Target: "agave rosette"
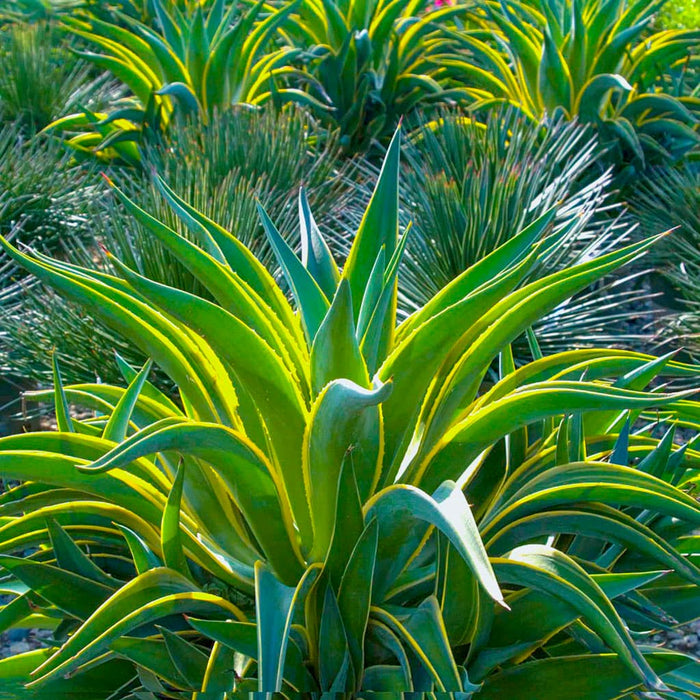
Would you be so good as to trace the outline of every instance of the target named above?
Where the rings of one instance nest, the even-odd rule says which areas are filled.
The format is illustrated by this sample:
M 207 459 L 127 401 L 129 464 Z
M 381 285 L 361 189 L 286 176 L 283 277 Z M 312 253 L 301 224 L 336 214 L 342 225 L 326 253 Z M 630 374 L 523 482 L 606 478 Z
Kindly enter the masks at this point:
M 659 72 L 672 73 L 694 67 L 698 59 L 695 49 L 700 36 L 697 30 L 673 30 L 653 31 L 651 22 L 667 0 L 643 3 L 620 0 L 564 0 L 555 2 L 526 0 L 522 2 L 483 2 L 470 14 L 475 27 L 459 33 L 460 44 L 473 60 L 462 64 L 461 88 L 476 106 L 503 102 L 517 106 L 534 120 L 560 112 L 584 122 L 595 124 L 604 140 L 618 144 L 617 162 L 633 159 L 643 166 L 647 159 L 679 159 L 697 146 L 698 102 L 696 96 L 675 97 L 659 85 Z
M 342 0 L 338 2 L 326 2 L 322 0 L 302 0 L 297 14 L 280 30 L 287 45 L 304 52 L 308 75 L 314 79 L 307 89 L 332 107 L 321 116 L 331 119 L 340 132 L 345 145 L 353 151 L 366 149 L 376 141 L 387 145 L 400 117 L 435 104 L 444 104 L 454 97 L 444 89 L 447 78 L 453 73 L 449 65 L 460 60 L 445 29 L 453 24 L 454 19 L 464 14 L 465 6 L 461 3 L 439 5 L 423 0 Z
M 109 112 L 97 113 L 87 111 L 63 116 L 47 127 L 49 131 L 67 134 L 69 144 L 78 151 L 87 151 L 106 159 L 117 156 L 129 163 L 139 162 L 138 142 L 145 128 L 163 132 L 176 114 L 194 115 L 206 123 L 216 114 L 240 103 L 253 107 L 272 100 L 310 104 L 315 100 L 299 89 L 274 84 L 277 78 L 297 73 L 291 64 L 300 51 L 285 47 L 271 46 L 274 34 L 296 8 L 299 2 L 286 3 L 285 7 L 264 13 L 262 1 L 243 11 L 234 3 L 217 0 L 205 8 L 200 2 L 184 9 L 163 0 L 153 2 L 158 29 L 127 15 L 120 15 L 122 23 L 104 20 L 90 14 L 66 19 L 63 24 L 70 33 L 99 48 L 101 53 L 86 50 L 78 53 L 98 67 L 110 72 L 133 93 Z
M 24 482 L 0 498 L 0 589 L 15 596 L 0 612 L 3 626 L 37 624 L 53 629 L 56 647 L 0 662 L 0 675 L 21 693 L 90 690 L 94 697 L 128 697 L 133 691 L 178 698 L 201 692 L 224 698 L 238 691 L 299 692 L 435 691 L 497 698 L 516 684 L 521 698 L 562 698 L 574 676 L 588 699 L 609 698 L 612 690 L 698 688 L 691 657 L 637 645 L 637 632 L 678 622 L 697 612 L 700 572 L 688 555 L 697 551 L 698 504 L 680 488 L 695 484 L 700 452 L 674 445 L 673 428 L 659 441 L 644 430 L 654 416 L 694 427 L 700 411 L 687 394 L 645 389 L 655 377 L 698 374 L 693 366 L 622 350 L 579 350 L 542 357 L 532 341 L 536 360 L 515 370 L 509 345 L 538 318 L 572 294 L 646 251 L 653 238 L 521 285 L 528 271 L 556 240 L 551 210 L 458 277 L 400 325 L 396 325 L 397 273 L 409 231 L 398 235 L 399 135 L 395 136 L 343 270 L 338 269 L 300 193 L 302 255 L 299 260 L 261 208 L 260 214 L 293 302 L 241 242 L 159 183 L 165 198 L 189 226 L 196 243 L 177 234 L 115 191 L 128 209 L 199 278 L 215 302 L 151 281 L 113 260 L 118 276 L 20 252 L 5 240 L 4 250 L 43 280 L 139 345 L 180 387 L 176 403 L 147 382 L 148 364 L 138 372 L 121 362 L 128 388 L 99 384 L 62 386 L 57 362 L 54 394 L 59 430 L 0 439 L 0 475 Z M 70 403 L 94 409 L 93 419 L 70 418 Z M 96 688 L 95 666 L 113 669 L 104 688 Z M 499 381 L 484 379 L 500 357 Z M 548 678 L 547 696 L 531 680 Z

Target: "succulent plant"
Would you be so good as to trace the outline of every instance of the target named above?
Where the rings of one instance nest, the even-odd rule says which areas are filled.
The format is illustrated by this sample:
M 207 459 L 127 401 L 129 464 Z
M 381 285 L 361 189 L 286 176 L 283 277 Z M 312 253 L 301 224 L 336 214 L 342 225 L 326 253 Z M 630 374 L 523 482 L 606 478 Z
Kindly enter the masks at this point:
M 700 455 L 692 446 L 676 447 L 672 427 L 661 440 L 647 433 L 662 420 L 696 428 L 700 413 L 689 392 L 671 393 L 646 388 L 654 378 L 670 374 L 697 376 L 697 367 L 619 350 L 581 350 L 548 355 L 515 370 L 510 345 L 540 316 L 592 281 L 641 255 L 655 240 L 642 241 L 521 285 L 529 269 L 561 236 L 551 231 L 552 209 L 449 284 L 406 320 L 396 325 L 397 272 L 410 232 L 398 235 L 399 138 L 396 134 L 343 270 L 338 268 L 301 192 L 302 259 L 298 258 L 261 207 L 260 216 L 290 290 L 292 302 L 244 244 L 160 183 L 160 190 L 197 239 L 190 242 L 115 191 L 134 216 L 200 279 L 213 301 L 148 279 L 114 259 L 118 277 L 20 251 L 4 240 L 3 248 L 37 276 L 139 345 L 180 387 L 176 403 L 147 383 L 150 361 L 138 371 L 120 362 L 128 388 L 99 384 L 64 387 L 54 355 L 57 432 L 32 433 L 0 439 L 0 475 L 23 483 L 0 498 L 0 590 L 15 596 L 2 610 L 2 625 L 42 624 L 54 630 L 55 647 L 0 662 L 0 677 L 19 699 L 38 692 L 90 693 L 92 697 L 191 697 L 194 692 L 226 699 L 248 691 L 294 693 L 449 692 L 460 698 L 517 696 L 525 700 L 578 696 L 593 700 L 649 690 L 670 698 L 698 689 L 696 662 L 687 655 L 649 649 L 635 640 L 636 631 L 680 621 L 697 611 L 700 571 L 687 553 L 697 552 L 698 503 L 679 487 L 695 484 Z M 70 417 L 70 403 L 96 410 L 89 420 Z M 486 370 L 500 357 L 500 379 L 489 383 Z

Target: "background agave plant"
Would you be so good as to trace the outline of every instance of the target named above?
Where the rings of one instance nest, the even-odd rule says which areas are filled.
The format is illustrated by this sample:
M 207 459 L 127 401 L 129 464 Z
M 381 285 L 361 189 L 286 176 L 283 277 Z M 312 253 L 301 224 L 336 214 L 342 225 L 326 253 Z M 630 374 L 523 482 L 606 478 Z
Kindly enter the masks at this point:
M 464 11 L 460 5 L 442 7 L 424 0 L 343 0 L 339 2 L 324 2 L 320 0 L 303 0 L 298 8 L 298 14 L 280 30 L 287 42 L 307 58 L 307 71 L 315 80 L 306 88 L 333 108 L 325 114 L 340 131 L 343 144 L 352 152 L 366 150 L 378 142 L 386 146 L 401 116 L 436 103 L 443 103 L 451 97 L 441 84 L 450 74 L 449 62 L 441 61 L 442 54 L 450 52 L 449 41 L 442 27 Z M 453 63 L 459 59 L 456 55 L 449 55 Z
M 72 34 L 100 48 L 102 52 L 82 51 L 81 56 L 111 73 L 127 86 L 132 94 L 108 113 L 85 112 L 67 115 L 53 123 L 50 130 L 75 135 L 68 139 L 69 144 L 81 150 L 90 150 L 105 160 L 116 155 L 128 163 L 138 163 L 139 157 L 138 145 L 144 130 L 163 132 L 175 114 L 196 115 L 207 123 L 215 112 L 225 110 L 235 104 L 260 105 L 271 100 L 309 102 L 310 98 L 298 90 L 274 84 L 275 77 L 295 72 L 289 65 L 296 52 L 289 49 L 270 47 L 272 37 L 297 5 L 290 3 L 284 8 L 263 14 L 262 2 L 242 13 L 236 3 L 228 4 L 219 0 L 206 9 L 200 2 L 181 10 L 175 4 L 160 0 L 154 0 L 153 6 L 157 19 L 157 30 L 127 15 L 119 15 L 124 26 L 89 15 L 85 19 L 69 18 L 64 21 Z
M 90 692 L 96 697 L 124 697 L 142 692 L 183 698 L 191 693 L 437 691 L 468 697 L 502 697 L 517 686 L 520 698 L 567 698 L 572 677 L 589 700 L 649 689 L 668 697 L 698 690 L 697 666 L 691 657 L 637 646 L 630 630 L 669 624 L 697 611 L 700 570 L 682 554 L 696 548 L 700 506 L 677 486 L 695 484 L 700 452 L 674 446 L 673 428 L 659 441 L 647 429 L 662 419 L 696 427 L 698 404 L 687 395 L 644 390 L 654 378 L 669 374 L 697 376 L 697 367 L 617 350 L 582 350 L 541 357 L 516 371 L 509 345 L 538 317 L 592 281 L 643 253 L 654 240 L 639 242 L 520 286 L 532 265 L 562 238 L 550 228 L 556 212 L 550 210 L 446 287 L 396 327 L 397 275 L 409 232 L 399 237 L 397 134 L 342 272 L 318 230 L 302 190 L 299 199 L 303 255 L 298 259 L 261 206 L 260 216 L 292 295 L 293 304 L 244 244 L 159 182 L 160 191 L 190 228 L 194 243 L 142 210 L 117 189 L 116 193 L 133 215 L 196 274 L 216 302 L 150 280 L 114 259 L 117 276 L 21 252 L 6 241 L 1 244 L 14 259 L 138 344 L 180 387 L 177 405 L 147 382 L 150 361 L 138 372 L 119 361 L 129 388 L 98 384 L 63 387 L 56 358 L 54 397 L 59 433 L 28 433 L 0 440 L 0 475 L 25 482 L 1 497 L 0 558 L 3 591 L 15 596 L 3 610 L 2 624 L 24 624 L 28 617 L 53 629 L 57 647 L 0 662 L 0 676 L 18 697 L 37 692 Z M 97 410 L 88 421 L 70 418 L 69 402 Z M 501 357 L 498 383 L 482 382 L 493 359 Z M 100 690 L 90 672 L 97 663 L 107 681 Z M 24 560 L 15 554 L 28 547 L 38 548 Z
M 691 98 L 659 93 L 656 87 L 660 74 L 696 64 L 698 33 L 694 30 L 650 31 L 655 14 L 665 4 L 665 0 L 648 3 L 604 2 L 597 0 L 563 0 L 559 2 L 536 2 L 482 3 L 470 16 L 478 28 L 465 30 L 459 36 L 463 49 L 473 56 L 473 65 L 463 64 L 465 89 L 477 107 L 503 102 L 516 105 L 533 119 L 560 111 L 583 122 L 594 124 L 603 142 L 608 142 L 612 149 L 612 161 L 622 168 L 631 159 L 637 171 L 649 161 L 677 160 L 697 145 L 697 103 Z

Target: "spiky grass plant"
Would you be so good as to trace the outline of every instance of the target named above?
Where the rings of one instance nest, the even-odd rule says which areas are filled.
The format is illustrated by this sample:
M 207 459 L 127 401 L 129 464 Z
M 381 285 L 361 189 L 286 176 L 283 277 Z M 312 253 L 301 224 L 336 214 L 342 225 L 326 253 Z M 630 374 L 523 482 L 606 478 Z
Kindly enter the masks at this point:
M 496 111 L 482 123 L 461 111 L 449 111 L 413 130 L 404 150 L 409 164 L 402 182 L 404 206 L 416 229 L 408 244 L 400 279 L 400 305 L 405 314 L 420 308 L 443 287 L 556 205 L 555 230 L 565 232 L 558 247 L 542 258 L 532 276 L 554 272 L 617 245 L 627 237 L 632 223 L 609 194 L 610 176 L 600 163 L 600 147 L 590 129 L 558 118 L 534 123 L 513 109 Z M 630 313 L 627 303 L 635 301 L 636 293 L 617 283 L 607 287 L 600 286 L 590 297 L 571 301 L 536 323 L 537 336 L 549 351 L 597 343 L 609 344 L 613 330 L 618 333 L 617 343 L 634 340 L 619 332 L 620 320 Z
M 295 245 L 300 240 L 294 194 L 301 181 L 321 226 L 348 226 L 359 220 L 356 180 L 363 177 L 357 165 L 345 159 L 338 132 L 327 132 L 315 119 L 302 109 L 290 105 L 281 111 L 268 107 L 259 111 L 240 107 L 220 114 L 207 126 L 192 122 L 173 129 L 166 141 L 145 149 L 145 160 L 148 166 L 157 171 L 179 195 L 208 217 L 215 217 L 256 255 L 269 269 L 274 270 L 276 265 L 255 210 L 256 199 L 271 213 L 281 230 Z M 153 185 L 146 195 L 130 190 L 130 194 L 140 206 L 182 233 L 186 230 Z M 141 228 L 141 236 L 131 245 L 135 250 L 147 245 L 151 238 Z M 107 243 L 120 234 L 124 226 L 114 226 L 114 232 L 104 236 Z
M 298 259 L 261 207 L 263 224 L 292 293 L 292 303 L 243 243 L 160 184 L 162 194 L 190 227 L 197 243 L 185 239 L 115 191 L 137 219 L 194 271 L 216 302 L 154 282 L 114 260 L 119 277 L 24 253 L 2 241 L 10 256 L 141 346 L 180 386 L 180 402 L 174 404 L 147 382 L 150 361 L 139 372 L 121 363 L 128 388 L 99 384 L 63 387 L 55 359 L 55 401 L 59 431 L 0 439 L 0 475 L 24 481 L 0 499 L 0 587 L 13 598 L 2 610 L 2 625 L 40 624 L 54 630 L 54 647 L 0 661 L 0 679 L 19 698 L 61 692 L 109 698 L 208 695 L 227 698 L 249 691 L 295 693 L 447 692 L 464 699 L 517 696 L 522 700 L 580 697 L 595 700 L 650 691 L 670 698 L 699 689 L 695 659 L 635 644 L 635 630 L 681 621 L 697 610 L 700 572 L 686 552 L 696 552 L 700 506 L 677 486 L 696 483 L 700 454 L 691 447 L 674 448 L 672 428 L 661 441 L 636 431 L 658 416 L 696 426 L 699 406 L 686 395 L 644 390 L 655 377 L 675 373 L 697 377 L 698 368 L 625 351 L 595 350 L 553 354 L 515 370 L 509 345 L 538 317 L 590 282 L 645 252 L 652 238 L 518 287 L 535 261 L 559 240 L 550 211 L 456 279 L 404 322 L 396 326 L 397 272 L 408 234 L 399 237 L 398 198 L 399 144 L 396 136 L 342 272 L 336 265 L 301 192 L 302 259 Z M 96 409 L 96 418 L 81 421 L 69 417 L 70 402 Z M 502 377 L 494 386 L 482 383 L 489 365 L 500 355 Z
M 668 330 L 676 342 L 696 355 L 700 352 L 700 164 L 691 162 L 682 167 L 657 169 L 638 185 L 631 199 L 631 207 L 639 219 L 645 232 L 655 233 L 668 227 L 675 227 L 673 233 L 654 251 L 656 264 L 661 277 L 656 283 L 664 282 L 660 302 L 678 313 Z
M 118 92 L 106 76 L 95 75 L 91 65 L 71 52 L 66 44 L 64 33 L 51 23 L 42 22 L 30 25 L 20 23 L 7 25 L 0 30 L 0 62 L 2 66 L 0 73 L 0 117 L 6 121 L 21 121 L 30 134 L 42 129 L 55 119 L 82 107 L 98 109 L 110 100 L 118 96 Z
M 83 170 L 69 168 L 69 158 L 60 144 L 46 139 L 28 136 L 21 121 L 0 126 L 0 231 L 4 236 L 17 227 L 17 240 L 23 243 L 30 243 L 36 248 L 55 251 L 61 247 L 61 241 L 80 232 L 85 227 L 84 206 L 85 200 L 91 197 L 96 189 L 88 184 L 89 174 Z

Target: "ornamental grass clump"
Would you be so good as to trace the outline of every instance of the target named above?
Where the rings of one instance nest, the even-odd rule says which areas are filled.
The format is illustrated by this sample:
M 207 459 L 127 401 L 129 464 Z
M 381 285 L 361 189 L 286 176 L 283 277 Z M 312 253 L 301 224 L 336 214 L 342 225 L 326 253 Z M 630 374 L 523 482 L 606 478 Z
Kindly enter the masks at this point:
M 643 253 L 655 240 L 643 241 L 522 285 L 529 269 L 557 240 L 550 210 L 457 278 L 401 324 L 396 323 L 397 273 L 410 231 L 400 236 L 398 210 L 399 138 L 396 134 L 344 267 L 340 270 L 312 217 L 303 189 L 299 196 L 302 258 L 297 257 L 261 206 L 259 214 L 289 289 L 289 298 L 242 242 L 159 183 L 163 196 L 190 227 L 194 243 L 150 216 L 115 189 L 132 214 L 200 279 L 213 300 L 152 281 L 114 260 L 117 276 L 21 252 L 4 240 L 4 250 L 46 282 L 139 345 L 179 386 L 180 398 L 172 402 L 148 382 L 150 361 L 138 371 L 119 360 L 128 387 L 99 384 L 63 386 L 56 356 L 54 393 L 59 432 L 32 433 L 0 439 L 0 475 L 23 482 L 0 498 L 0 589 L 13 598 L 2 610 L 2 626 L 35 624 L 53 629 L 52 647 L 0 662 L 0 679 L 20 698 L 61 691 L 100 697 L 233 697 L 247 691 L 295 693 L 449 692 L 460 698 L 476 697 L 569 698 L 574 678 L 578 695 L 591 700 L 649 691 L 672 698 L 698 689 L 697 667 L 691 657 L 638 644 L 639 632 L 683 621 L 697 610 L 700 572 L 688 554 L 697 551 L 698 504 L 684 491 L 696 483 L 700 452 L 674 444 L 673 422 L 696 427 L 699 407 L 689 394 L 647 389 L 653 379 L 667 375 L 697 376 L 697 367 L 621 350 L 581 350 L 540 357 L 515 370 L 509 345 L 541 315 L 588 284 Z M 70 403 L 96 410 L 93 418 L 78 420 L 69 416 Z M 500 359 L 500 381 L 484 382 L 488 368 Z M 660 440 L 647 430 L 664 422 L 672 426 Z

